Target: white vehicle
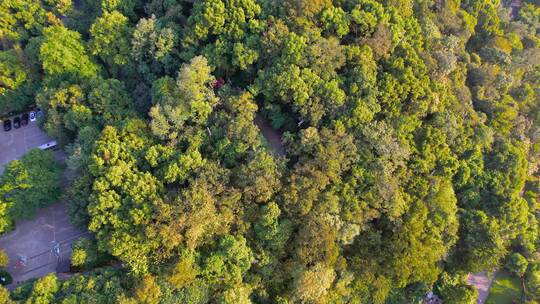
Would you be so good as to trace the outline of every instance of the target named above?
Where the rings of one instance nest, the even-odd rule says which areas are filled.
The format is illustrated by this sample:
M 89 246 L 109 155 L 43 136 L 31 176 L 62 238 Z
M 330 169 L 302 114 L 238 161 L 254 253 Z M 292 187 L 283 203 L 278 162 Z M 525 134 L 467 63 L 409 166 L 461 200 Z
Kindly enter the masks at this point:
M 46 150 L 51 149 L 57 146 L 57 142 L 54 140 L 52 141 L 51 141 L 45 144 L 39 146 L 38 148 L 42 150 Z
M 29 118 L 31 122 L 32 122 L 36 121 L 37 117 L 36 116 L 36 112 L 32 111 L 30 112 L 29 113 Z

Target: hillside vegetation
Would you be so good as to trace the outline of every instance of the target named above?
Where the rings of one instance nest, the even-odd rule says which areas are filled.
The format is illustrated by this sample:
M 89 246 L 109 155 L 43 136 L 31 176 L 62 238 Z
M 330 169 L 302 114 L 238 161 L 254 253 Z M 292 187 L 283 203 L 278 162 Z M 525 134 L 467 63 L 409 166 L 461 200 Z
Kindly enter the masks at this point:
M 538 212 L 540 137 L 540 2 L 536 0 L 380 0 L 85 0 L 0 0 L 0 111 L 20 110 L 35 103 L 44 111 L 43 128 L 67 150 L 69 166 L 78 176 L 67 194 L 72 221 L 94 233 L 95 244 L 86 240 L 78 249 L 77 266 L 83 266 L 86 247 L 95 265 L 100 253 L 125 267 L 102 268 L 61 282 L 53 274 L 24 286 L 10 296 L 14 301 L 33 303 L 418 303 L 431 289 L 447 303 L 476 303 L 476 291 L 464 281 L 467 273 L 498 269 L 515 252 L 527 259 L 528 300 L 540 299 Z M 255 114 L 261 115 L 281 136 L 286 156 L 273 152 L 254 123 Z

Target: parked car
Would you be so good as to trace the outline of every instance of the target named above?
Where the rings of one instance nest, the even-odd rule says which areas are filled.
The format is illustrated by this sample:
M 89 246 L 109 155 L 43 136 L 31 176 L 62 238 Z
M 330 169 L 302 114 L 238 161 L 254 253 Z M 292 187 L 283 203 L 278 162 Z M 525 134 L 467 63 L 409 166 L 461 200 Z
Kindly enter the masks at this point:
M 21 118 L 21 125 L 24 126 L 28 125 L 29 118 L 29 114 L 28 113 L 24 113 Z
M 21 124 L 20 117 L 18 116 L 14 118 L 13 121 L 13 127 L 16 129 L 20 128 Z
M 31 122 L 32 122 L 36 121 L 37 117 L 36 118 L 36 113 L 35 111 L 31 111 L 29 114 L 29 118 Z
M 38 148 L 42 150 L 50 150 L 48 149 L 54 150 L 57 146 L 57 142 L 54 140 L 52 141 L 39 146 Z
M 7 132 L 11 130 L 11 121 L 12 120 L 8 119 L 6 120 L 5 120 L 3 124 L 4 130 L 5 131 Z

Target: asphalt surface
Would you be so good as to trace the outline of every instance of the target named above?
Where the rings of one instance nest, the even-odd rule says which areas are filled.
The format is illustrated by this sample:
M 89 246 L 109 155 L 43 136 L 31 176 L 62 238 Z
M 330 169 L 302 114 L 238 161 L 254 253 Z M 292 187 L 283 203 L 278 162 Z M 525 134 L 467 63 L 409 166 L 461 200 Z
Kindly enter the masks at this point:
M 36 217 L 30 220 L 17 222 L 15 230 L 0 237 L 0 248 L 6 252 L 10 260 L 7 270 L 13 276 L 13 283 L 7 288 L 11 289 L 28 279 L 41 277 L 52 272 L 56 272 L 58 264 L 65 265 L 65 261 L 69 261 L 71 254 L 71 243 L 81 237 L 88 233 L 77 229 L 69 222 L 69 220 L 64 203 L 57 203 L 48 207 L 41 209 Z M 26 261 L 21 264 L 21 260 Z
M 29 149 L 34 148 L 52 141 L 52 139 L 43 131 L 39 127 L 37 121 L 32 122 L 30 120 L 27 126 L 22 126 L 18 129 L 13 128 L 13 124 L 11 130 L 7 132 L 3 130 L 3 124 L 0 130 L 0 173 L 2 173 L 5 165 L 12 160 L 17 159 L 26 153 Z
M 10 260 L 7 270 L 13 277 L 13 282 L 7 289 L 12 289 L 24 281 L 33 278 L 38 278 L 52 272 L 65 271 L 69 264 L 72 242 L 89 233 L 76 228 L 70 223 L 65 204 L 60 202 L 53 205 L 40 209 L 34 219 L 16 222 L 16 230 L 0 236 L 0 248 L 6 252 Z M 0 173 L 2 172 L 6 164 L 12 160 L 19 158 L 29 150 L 52 141 L 39 127 L 37 122 L 29 122 L 29 124 L 18 129 L 13 128 L 7 132 L 0 128 Z M 65 162 L 66 156 L 62 150 L 55 150 L 55 156 L 58 162 Z M 67 169 L 61 181 L 63 188 L 69 184 L 70 173 Z

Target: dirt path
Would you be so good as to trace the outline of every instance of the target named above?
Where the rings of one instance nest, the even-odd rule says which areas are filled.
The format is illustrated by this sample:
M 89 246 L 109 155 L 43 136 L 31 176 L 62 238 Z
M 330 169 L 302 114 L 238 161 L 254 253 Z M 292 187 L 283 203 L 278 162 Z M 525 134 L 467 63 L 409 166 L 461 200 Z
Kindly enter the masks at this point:
M 285 156 L 286 152 L 281 140 L 281 134 L 277 130 L 273 129 L 270 125 L 260 113 L 257 113 L 254 121 L 261 131 L 263 135 L 272 148 L 273 152 L 280 156 Z
M 470 274 L 467 279 L 467 282 L 473 286 L 477 289 L 479 295 L 477 301 L 478 304 L 484 304 L 489 294 L 489 290 L 492 284 L 496 274 L 496 272 L 489 277 L 488 276 L 486 271 L 483 272 Z

